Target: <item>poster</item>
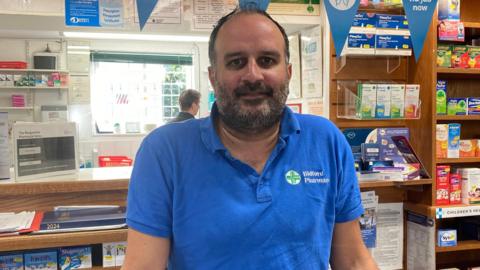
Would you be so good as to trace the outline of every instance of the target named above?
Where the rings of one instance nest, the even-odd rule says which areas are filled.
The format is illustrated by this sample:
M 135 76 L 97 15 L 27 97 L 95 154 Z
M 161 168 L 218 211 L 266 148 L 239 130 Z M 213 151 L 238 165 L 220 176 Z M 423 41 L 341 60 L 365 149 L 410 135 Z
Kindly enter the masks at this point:
M 302 94 L 303 98 L 321 98 L 323 93 L 322 92 L 322 47 L 321 30 L 320 26 L 318 26 L 301 32 L 301 42 L 302 76 Z
M 9 147 L 8 124 L 8 113 L 4 112 L 0 112 L 0 180 L 7 179 L 11 178 L 10 177 L 10 160 L 11 162 L 10 155 Z
M 418 270 L 435 270 L 435 245 L 436 241 L 435 236 L 435 227 L 434 220 L 425 216 L 409 212 L 407 214 L 407 269 Z
M 25 123 L 14 123 L 12 135 L 14 144 L 15 176 L 16 181 L 39 178 L 49 176 L 74 173 L 77 171 L 77 137 L 76 124 L 72 122 L 57 122 Z
M 268 13 L 272 15 L 299 15 L 320 16 L 320 0 L 271 0 L 267 10 Z
M 299 34 L 288 35 L 289 42 L 290 58 L 290 62 L 292 66 L 292 74 L 289 85 L 289 94 L 288 99 L 296 99 L 302 97 L 301 92 L 301 72 L 300 49 L 300 40 Z
M 69 98 L 69 104 L 89 104 L 90 102 L 90 77 L 87 75 L 73 75 L 73 73 L 70 77 Z
M 147 21 L 146 24 L 182 24 L 182 0 L 161 0 L 163 1 L 158 1 Z M 133 17 L 133 24 L 139 25 L 140 20 L 139 20 L 137 8 L 135 0 L 125 0 L 128 2 L 127 7 L 126 13 L 130 16 L 130 21 Z
M 307 105 L 307 112 L 310 114 L 323 116 L 324 114 L 324 104 L 322 99 L 309 99 L 306 101 Z
M 220 1 L 210 0 L 193 0 L 193 13 L 192 30 L 212 30 L 214 26 L 221 17 L 225 15 L 234 10 L 239 1 L 233 0 Z

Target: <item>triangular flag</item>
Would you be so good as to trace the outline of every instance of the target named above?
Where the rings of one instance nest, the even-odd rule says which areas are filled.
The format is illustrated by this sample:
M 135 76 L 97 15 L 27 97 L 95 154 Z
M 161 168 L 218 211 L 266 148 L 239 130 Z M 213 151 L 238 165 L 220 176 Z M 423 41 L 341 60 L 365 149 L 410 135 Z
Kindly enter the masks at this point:
M 138 15 L 140 23 L 140 30 L 142 30 L 151 14 L 156 5 L 158 1 L 159 0 L 136 0 L 137 8 Z
M 437 4 L 437 0 L 425 1 L 421 1 L 403 0 L 403 3 L 408 22 L 413 48 L 415 59 L 415 61 L 418 61 L 423 49 L 425 38 L 431 23 L 432 16 Z
M 259 10 L 266 11 L 270 1 L 268 0 L 239 0 L 239 6 L 241 10 L 250 10 L 254 9 Z
M 360 2 L 360 0 L 326 0 L 324 1 L 326 9 L 334 44 L 337 57 L 340 57 L 342 51 L 349 32 L 355 15 L 357 12 Z

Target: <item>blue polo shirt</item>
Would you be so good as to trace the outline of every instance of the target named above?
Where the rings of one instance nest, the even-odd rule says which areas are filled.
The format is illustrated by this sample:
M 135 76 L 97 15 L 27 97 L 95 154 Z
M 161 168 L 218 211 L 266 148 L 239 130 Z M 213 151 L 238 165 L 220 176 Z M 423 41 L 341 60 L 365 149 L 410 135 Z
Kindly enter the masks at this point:
M 169 238 L 171 242 L 169 269 L 323 269 L 328 269 L 334 223 L 351 221 L 359 217 L 363 212 L 351 151 L 344 137 L 330 121 L 317 116 L 296 114 L 286 107 L 282 117 L 278 141 L 260 175 L 248 165 L 234 158 L 222 144 L 214 128 L 215 109 L 210 117 L 163 126 L 150 133 L 144 140 L 137 154 L 129 188 L 127 218 L 128 227 L 153 236 Z

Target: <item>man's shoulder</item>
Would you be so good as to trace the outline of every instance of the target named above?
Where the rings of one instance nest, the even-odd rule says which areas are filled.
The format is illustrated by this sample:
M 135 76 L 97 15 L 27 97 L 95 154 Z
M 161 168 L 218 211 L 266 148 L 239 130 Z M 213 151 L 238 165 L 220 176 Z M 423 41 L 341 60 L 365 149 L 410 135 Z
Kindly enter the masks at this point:
M 295 114 L 296 117 L 299 123 L 302 130 L 312 131 L 317 132 L 334 132 L 338 131 L 338 129 L 334 123 L 328 119 L 324 117 L 316 115 L 306 114 Z
M 186 140 L 194 138 L 199 136 L 201 122 L 206 120 L 204 119 L 192 119 L 187 121 L 175 122 L 167 124 L 157 128 L 147 135 L 146 139 L 150 141 L 163 141 L 168 140 L 166 141 L 177 140 Z

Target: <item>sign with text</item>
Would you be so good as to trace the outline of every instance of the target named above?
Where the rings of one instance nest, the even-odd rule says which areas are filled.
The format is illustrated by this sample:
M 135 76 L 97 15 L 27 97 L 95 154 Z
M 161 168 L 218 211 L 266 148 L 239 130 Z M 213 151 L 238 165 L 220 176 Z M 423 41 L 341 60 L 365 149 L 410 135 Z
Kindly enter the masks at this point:
M 99 15 L 99 0 L 65 0 L 65 24 L 68 26 L 100 26 Z
M 437 208 L 436 211 L 436 218 L 438 219 L 451 218 L 459 217 L 476 216 L 480 215 L 480 206 L 470 205 L 468 206 L 449 207 L 441 208 Z
M 334 45 L 337 57 L 340 57 L 342 51 L 351 26 L 355 15 L 358 9 L 361 0 L 324 0 L 325 5 L 329 22 L 334 43 Z
M 431 23 L 432 16 L 437 4 L 437 0 L 403 0 L 404 9 L 408 20 L 411 37 L 415 59 L 417 62 L 422 52 L 425 38 Z

